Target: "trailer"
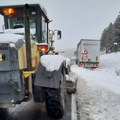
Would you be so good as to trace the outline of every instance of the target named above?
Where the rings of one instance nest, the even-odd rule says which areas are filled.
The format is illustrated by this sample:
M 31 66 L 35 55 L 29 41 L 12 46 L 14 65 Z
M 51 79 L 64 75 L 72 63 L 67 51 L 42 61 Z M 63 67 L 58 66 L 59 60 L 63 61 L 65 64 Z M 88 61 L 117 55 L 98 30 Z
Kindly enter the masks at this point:
M 81 39 L 77 46 L 76 55 L 76 65 L 77 63 L 80 67 L 93 68 L 97 68 L 99 66 L 100 50 L 100 40 L 88 39 Z

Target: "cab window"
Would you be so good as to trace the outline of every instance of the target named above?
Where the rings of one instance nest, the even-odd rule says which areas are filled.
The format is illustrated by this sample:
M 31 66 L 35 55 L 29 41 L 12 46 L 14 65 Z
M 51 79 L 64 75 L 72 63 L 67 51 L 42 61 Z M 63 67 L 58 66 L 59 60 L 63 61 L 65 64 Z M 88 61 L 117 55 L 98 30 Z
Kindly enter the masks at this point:
M 42 41 L 43 43 L 47 43 L 47 35 L 48 37 L 47 28 L 47 23 L 44 17 L 42 15 Z

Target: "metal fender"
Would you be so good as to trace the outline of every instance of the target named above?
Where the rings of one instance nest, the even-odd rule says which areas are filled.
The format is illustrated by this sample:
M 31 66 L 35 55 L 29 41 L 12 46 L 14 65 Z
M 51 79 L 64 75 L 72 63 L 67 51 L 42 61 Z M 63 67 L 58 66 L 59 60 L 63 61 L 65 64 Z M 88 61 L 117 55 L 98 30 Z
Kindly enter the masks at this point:
M 63 74 L 63 71 L 62 73 L 64 66 L 63 68 L 64 64 L 65 63 L 61 64 L 61 65 L 59 69 L 59 70 L 50 71 L 46 71 L 46 68 L 40 63 L 42 62 L 39 62 L 38 69 L 38 71 L 37 71 L 34 83 L 34 85 L 47 88 L 59 88 L 59 87 L 61 80 L 61 74 Z

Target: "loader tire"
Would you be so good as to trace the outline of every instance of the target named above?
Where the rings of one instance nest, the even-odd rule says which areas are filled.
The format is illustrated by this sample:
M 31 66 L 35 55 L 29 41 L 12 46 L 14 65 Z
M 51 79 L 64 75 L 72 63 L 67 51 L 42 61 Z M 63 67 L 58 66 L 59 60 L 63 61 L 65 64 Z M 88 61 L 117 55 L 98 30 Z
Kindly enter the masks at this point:
M 41 86 L 34 85 L 33 88 L 33 98 L 35 103 L 40 102 L 44 102 L 45 98 L 45 92 L 44 88 L 40 87 Z
M 8 110 L 5 108 L 0 108 L 0 120 L 6 120 L 8 116 Z
M 62 118 L 62 117 L 64 113 L 64 108 L 61 102 L 60 90 L 59 89 L 55 89 L 53 90 L 49 90 L 49 94 L 47 94 L 46 101 L 45 100 L 46 106 L 46 110 L 49 117 L 54 119 L 58 119 Z

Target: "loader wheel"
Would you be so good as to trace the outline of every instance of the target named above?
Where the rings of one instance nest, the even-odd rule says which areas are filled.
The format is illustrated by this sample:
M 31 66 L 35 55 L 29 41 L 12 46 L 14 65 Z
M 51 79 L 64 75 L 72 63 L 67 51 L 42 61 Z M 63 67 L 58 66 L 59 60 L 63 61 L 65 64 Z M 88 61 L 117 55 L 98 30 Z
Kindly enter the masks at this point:
M 45 99 L 46 106 L 46 110 L 48 114 L 49 117 L 54 119 L 58 119 L 62 118 L 62 117 L 64 114 L 65 108 L 66 96 L 65 81 L 62 79 L 65 79 L 61 73 L 61 79 L 63 80 L 61 84 L 60 82 L 60 88 L 58 89 L 48 89 L 46 92 L 46 101 Z
M 35 103 L 40 102 L 44 102 L 44 90 L 39 86 L 34 85 L 33 90 L 33 95 L 34 101 Z
M 58 119 L 62 118 L 62 117 L 64 113 L 64 108 L 62 104 L 60 94 L 60 90 L 58 89 L 56 90 L 50 90 L 48 94 L 47 95 L 45 103 L 46 101 L 46 110 L 49 117 L 54 119 Z
M 0 108 L 0 120 L 6 120 L 8 116 L 8 110 L 5 108 Z

